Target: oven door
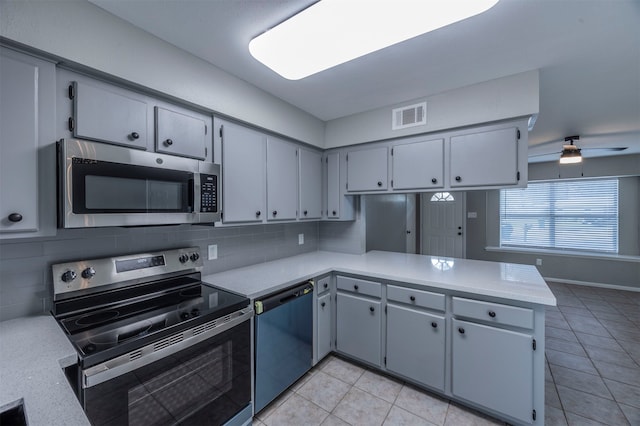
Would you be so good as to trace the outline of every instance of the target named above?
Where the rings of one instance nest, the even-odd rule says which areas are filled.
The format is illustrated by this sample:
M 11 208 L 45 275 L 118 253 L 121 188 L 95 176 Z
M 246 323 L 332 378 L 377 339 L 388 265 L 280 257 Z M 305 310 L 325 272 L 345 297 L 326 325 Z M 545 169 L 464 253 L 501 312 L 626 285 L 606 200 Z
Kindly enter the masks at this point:
M 199 164 L 197 160 L 182 158 L 79 140 L 63 140 L 59 145 L 60 210 L 61 228 L 111 226 L 132 226 L 162 224 L 193 223 L 198 221 L 200 198 L 195 196 L 201 185 L 198 173 Z
M 189 337 L 191 329 L 148 346 L 165 347 L 150 354 L 145 353 L 147 347 L 125 355 L 130 360 L 125 363 L 109 361 L 86 370 L 82 372 L 81 402 L 92 425 L 205 425 L 235 424 L 238 420 L 237 414 L 243 412 L 247 420 L 251 418 L 250 317 L 246 312 L 231 320 L 219 330 L 217 326 L 194 337 Z M 210 322 L 194 329 L 210 328 Z M 171 343 L 183 339 L 180 343 Z M 191 340 L 198 340 L 194 345 Z

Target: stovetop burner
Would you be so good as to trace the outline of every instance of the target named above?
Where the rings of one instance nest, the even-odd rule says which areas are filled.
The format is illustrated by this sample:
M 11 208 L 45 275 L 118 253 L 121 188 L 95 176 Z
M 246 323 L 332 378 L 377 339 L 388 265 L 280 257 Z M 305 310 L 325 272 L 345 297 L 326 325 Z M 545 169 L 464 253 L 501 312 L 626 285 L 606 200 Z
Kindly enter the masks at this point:
M 99 284 L 99 289 L 91 288 L 91 278 L 87 278 L 82 290 L 76 291 L 71 298 L 65 294 L 66 289 L 61 290 L 60 300 L 54 299 L 54 315 L 78 352 L 80 364 L 85 368 L 139 348 L 173 334 L 248 307 L 250 301 L 246 297 L 202 283 L 200 272 L 194 272 L 193 265 L 181 265 L 180 255 L 187 251 L 192 252 L 197 249 L 191 248 L 158 253 L 139 255 L 140 263 L 132 256 L 92 261 L 94 270 L 104 275 L 109 271 L 109 261 L 113 264 L 111 274 L 115 276 L 113 285 L 105 280 Z M 67 264 L 54 265 L 54 280 L 60 278 L 70 267 L 89 268 L 89 260 Z M 123 272 L 117 272 L 118 261 L 131 266 Z M 158 266 L 158 262 L 148 262 L 147 259 L 158 259 L 162 257 L 165 264 Z M 148 274 L 151 268 L 157 270 L 156 274 Z M 117 282 L 121 274 L 122 285 Z

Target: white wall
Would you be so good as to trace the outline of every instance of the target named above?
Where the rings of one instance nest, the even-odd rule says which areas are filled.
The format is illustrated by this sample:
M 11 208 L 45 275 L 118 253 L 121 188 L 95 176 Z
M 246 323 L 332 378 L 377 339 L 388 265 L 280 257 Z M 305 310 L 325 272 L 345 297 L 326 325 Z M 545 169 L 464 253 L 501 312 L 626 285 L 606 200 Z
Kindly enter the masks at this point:
M 143 31 L 84 0 L 33 1 L 29 0 L 0 0 L 0 36 L 64 59 L 166 94 L 295 139 L 320 147 L 324 146 L 324 122 L 186 52 Z
M 539 72 L 534 70 L 523 73 L 497 79 L 453 90 L 425 98 L 416 99 L 399 104 L 369 111 L 333 120 L 326 123 L 325 148 L 330 148 L 436 131 L 524 116 L 539 113 Z M 394 131 L 391 128 L 392 109 L 417 103 L 427 101 L 427 124 Z

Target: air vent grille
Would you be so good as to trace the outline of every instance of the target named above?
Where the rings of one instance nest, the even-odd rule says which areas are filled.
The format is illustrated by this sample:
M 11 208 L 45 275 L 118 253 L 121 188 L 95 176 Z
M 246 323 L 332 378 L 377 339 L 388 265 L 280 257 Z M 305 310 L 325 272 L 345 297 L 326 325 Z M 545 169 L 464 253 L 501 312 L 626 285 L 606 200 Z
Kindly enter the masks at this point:
M 426 124 L 426 102 L 416 104 L 394 109 L 392 111 L 392 130 L 397 130 Z
M 142 350 L 137 350 L 129 353 L 129 357 L 130 361 L 136 360 L 142 356 Z
M 165 348 L 173 345 L 179 343 L 184 340 L 184 335 L 182 334 L 178 334 L 169 337 L 160 341 L 156 342 L 153 347 L 153 352 L 155 352 L 161 350 Z

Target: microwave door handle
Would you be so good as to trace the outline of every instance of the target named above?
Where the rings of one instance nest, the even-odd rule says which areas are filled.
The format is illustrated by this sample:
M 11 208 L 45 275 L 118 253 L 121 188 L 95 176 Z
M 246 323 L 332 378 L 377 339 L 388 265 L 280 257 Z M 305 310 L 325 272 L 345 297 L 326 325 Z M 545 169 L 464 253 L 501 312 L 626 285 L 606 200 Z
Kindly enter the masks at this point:
M 188 206 L 190 210 L 189 212 L 191 213 L 196 212 L 195 199 L 195 184 L 196 182 L 195 177 L 188 180 Z

